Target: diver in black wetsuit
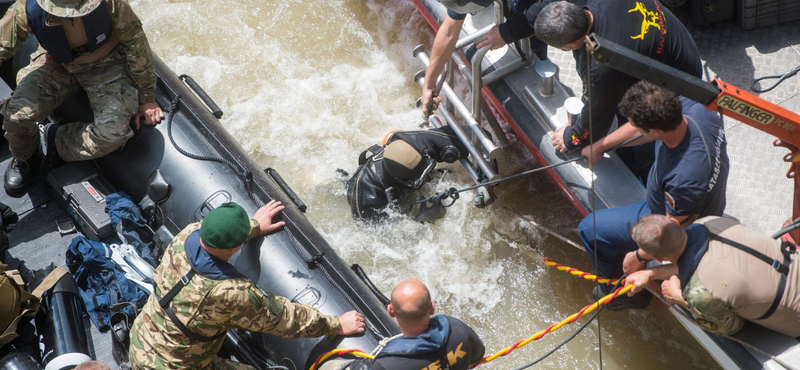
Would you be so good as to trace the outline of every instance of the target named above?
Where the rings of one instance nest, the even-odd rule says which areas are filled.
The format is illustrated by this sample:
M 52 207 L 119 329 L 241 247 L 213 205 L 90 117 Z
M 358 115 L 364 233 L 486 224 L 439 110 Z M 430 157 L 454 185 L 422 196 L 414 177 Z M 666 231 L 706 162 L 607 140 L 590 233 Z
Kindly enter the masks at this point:
M 387 216 L 385 210 L 387 205 L 396 203 L 421 186 L 438 162 L 452 163 L 469 155 L 467 150 L 449 126 L 428 130 L 405 131 L 391 133 L 385 141 L 384 146 L 374 145 L 363 152 L 359 158 L 359 167 L 347 183 L 347 199 L 355 219 L 379 219 Z

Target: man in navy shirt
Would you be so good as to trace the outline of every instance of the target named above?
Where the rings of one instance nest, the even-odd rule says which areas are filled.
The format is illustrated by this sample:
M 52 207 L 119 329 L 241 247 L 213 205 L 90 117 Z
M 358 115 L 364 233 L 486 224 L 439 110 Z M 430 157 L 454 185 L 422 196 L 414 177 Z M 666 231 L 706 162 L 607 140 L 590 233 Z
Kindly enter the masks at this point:
M 550 3 L 535 15 L 531 12 L 526 13 L 528 29 L 532 23 L 536 38 L 562 50 L 572 51 L 579 74 L 582 78 L 585 104 L 580 116 L 573 122 L 556 130 L 552 137 L 552 144 L 557 151 L 565 152 L 588 145 L 592 137 L 596 141 L 609 133 L 616 117 L 619 126 L 625 123 L 617 107 L 623 95 L 639 79 L 588 58 L 584 45 L 585 36 L 593 33 L 628 49 L 700 78 L 702 77 L 702 66 L 697 48 L 691 35 L 681 22 L 665 7 L 656 0 L 588 0 L 574 1 L 542 0 Z M 617 153 L 636 176 L 645 182 L 653 160 L 653 145 L 649 144 L 619 149 Z
M 624 207 L 601 210 L 587 216 L 579 225 L 579 235 L 600 276 L 613 278 L 642 269 L 652 257 L 639 251 L 630 234 L 630 229 L 634 223 L 647 214 L 664 214 L 677 224 L 685 227 L 701 216 L 722 216 L 725 206 L 725 194 L 729 165 L 723 128 L 717 114 L 706 109 L 701 105 L 649 83 L 642 81 L 633 85 L 625 94 L 620 103 L 620 111 L 630 121 L 617 130 L 583 150 L 583 155 L 595 161 L 601 160 L 603 152 L 641 133 L 643 137 L 632 145 L 656 140 L 655 162 L 650 171 L 647 187 L 647 199 Z M 617 308 L 630 307 L 646 307 L 651 297 L 647 295 L 638 295 L 628 299 L 621 297 L 615 299 Z M 597 294 L 610 292 L 611 287 L 602 287 Z M 596 243 L 598 261 L 594 261 Z
M 440 100 L 432 95 L 438 77 L 444 69 L 445 65 L 454 51 L 465 18 L 468 13 L 475 13 L 493 4 L 493 0 L 439 0 L 447 9 L 447 14 L 436 35 L 431 53 L 429 66 L 426 71 L 422 93 L 422 109 L 427 115 L 427 108 L 432 100 L 436 101 L 435 108 Z M 478 42 L 477 47 L 491 46 L 495 50 L 507 44 L 532 36 L 532 26 L 529 31 L 525 26 L 528 13 L 538 14 L 544 4 L 553 0 L 509 0 L 510 19 L 494 28 Z M 547 45 L 541 41 L 534 39 L 530 43 L 533 51 L 540 59 L 547 59 Z

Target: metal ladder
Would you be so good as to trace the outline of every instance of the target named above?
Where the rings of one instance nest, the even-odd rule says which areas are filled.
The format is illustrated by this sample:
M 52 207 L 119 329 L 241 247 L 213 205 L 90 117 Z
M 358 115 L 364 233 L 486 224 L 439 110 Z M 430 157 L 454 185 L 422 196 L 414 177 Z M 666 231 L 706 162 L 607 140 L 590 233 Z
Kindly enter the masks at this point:
M 479 48 L 472 57 L 469 65 L 462 59 L 460 51 L 478 41 L 496 25 L 504 23 L 504 0 L 494 0 L 494 8 L 495 22 L 471 34 L 459 39 L 452 55 L 439 79 L 444 79 L 440 93 L 443 99 L 439 112 L 469 151 L 472 159 L 461 159 L 461 163 L 473 179 L 478 184 L 488 180 L 494 180 L 500 177 L 490 161 L 497 159 L 498 151 L 508 144 L 505 134 L 483 98 L 481 93 L 482 87 L 532 64 L 533 58 L 529 40 L 520 40 L 522 54 L 518 59 L 502 67 L 484 74 L 481 65 L 490 47 Z M 470 85 L 472 94 L 471 111 L 464 103 L 452 88 L 454 73 L 456 68 Z M 491 188 L 481 187 L 472 204 L 480 208 L 493 202 L 496 198 Z M 413 54 L 427 69 L 430 63 L 429 57 L 425 54 L 423 45 L 419 45 L 413 50 Z M 481 118 L 485 117 L 500 145 L 499 147 L 488 137 L 480 126 Z M 423 87 L 425 71 L 416 72 L 414 80 Z M 432 116 L 430 121 L 433 126 L 442 127 L 444 123 Z M 455 113 L 467 124 L 461 125 L 456 119 Z

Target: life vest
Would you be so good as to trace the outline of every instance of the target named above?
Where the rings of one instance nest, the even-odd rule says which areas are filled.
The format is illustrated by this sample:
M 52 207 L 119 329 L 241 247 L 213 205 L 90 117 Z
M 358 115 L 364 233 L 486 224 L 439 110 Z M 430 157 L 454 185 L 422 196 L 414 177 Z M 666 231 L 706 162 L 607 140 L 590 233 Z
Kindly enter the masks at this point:
M 48 13 L 40 6 L 36 0 L 28 0 L 26 4 L 26 11 L 29 25 L 41 46 L 45 49 L 53 60 L 60 63 L 71 63 L 82 55 L 95 52 L 112 40 L 111 18 L 106 1 L 104 0 L 90 13 L 80 18 L 83 23 L 87 44 L 76 48 L 71 48 L 63 26 L 47 26 Z M 106 47 L 107 52 L 92 59 L 97 60 L 106 54 L 113 47 Z M 111 44 L 116 45 L 116 38 Z

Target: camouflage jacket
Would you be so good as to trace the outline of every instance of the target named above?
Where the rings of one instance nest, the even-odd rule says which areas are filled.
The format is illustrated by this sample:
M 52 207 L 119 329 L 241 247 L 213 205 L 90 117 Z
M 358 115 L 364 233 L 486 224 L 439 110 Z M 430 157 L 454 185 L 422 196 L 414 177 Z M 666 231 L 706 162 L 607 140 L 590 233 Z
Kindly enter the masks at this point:
M 697 275 L 692 275 L 687 285 L 683 290 L 683 296 L 689 305 L 689 309 L 697 323 L 710 331 L 724 335 L 733 335 L 743 328 L 745 321 L 743 318 L 737 315 L 733 307 L 728 303 L 712 294 L 703 284 L 699 279 Z
M 300 337 L 335 336 L 341 326 L 337 317 L 324 315 L 310 306 L 291 303 L 288 299 L 263 292 L 250 279 L 243 278 L 216 280 L 196 274 L 172 301 L 170 306 L 179 320 L 190 330 L 198 334 L 211 337 L 231 328 L 239 328 L 272 334 L 283 337 Z M 151 295 L 133 325 L 130 335 L 130 361 L 134 369 L 157 369 L 204 368 L 210 365 L 223 343 L 224 337 L 208 342 L 198 342 L 189 339 L 175 326 L 159 305 L 156 295 Z M 161 263 L 154 273 L 155 294 L 164 296 L 191 268 L 185 249 L 185 243 L 192 233 L 200 229 L 200 222 L 190 225 L 178 234 L 164 253 Z M 250 238 L 258 235 L 258 222 L 252 221 Z
M 142 27 L 142 23 L 134 12 L 127 0 L 106 0 L 111 18 L 112 34 L 119 42 L 118 47 L 126 57 L 126 69 L 138 91 L 139 105 L 155 101 L 155 96 L 153 92 L 157 80 L 150 47 Z M 28 23 L 26 8 L 26 0 L 18 0 L 0 21 L 0 62 L 12 58 L 18 48 L 33 32 Z

